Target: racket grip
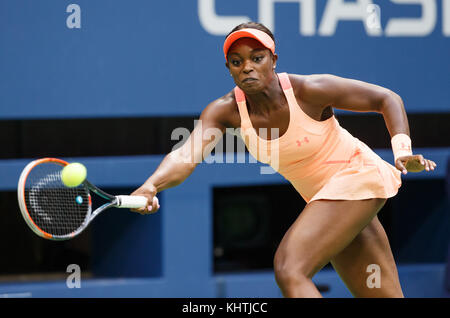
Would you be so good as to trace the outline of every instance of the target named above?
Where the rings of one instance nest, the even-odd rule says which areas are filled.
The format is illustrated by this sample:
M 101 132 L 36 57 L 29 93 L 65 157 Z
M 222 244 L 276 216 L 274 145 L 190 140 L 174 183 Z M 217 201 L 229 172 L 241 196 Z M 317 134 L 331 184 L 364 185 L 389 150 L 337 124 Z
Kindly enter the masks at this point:
M 119 208 L 128 208 L 132 209 L 137 208 L 142 208 L 146 206 L 147 204 L 147 198 L 143 196 L 136 196 L 122 195 L 118 195 L 120 196 L 116 196 L 117 201 L 117 205 L 115 205 Z

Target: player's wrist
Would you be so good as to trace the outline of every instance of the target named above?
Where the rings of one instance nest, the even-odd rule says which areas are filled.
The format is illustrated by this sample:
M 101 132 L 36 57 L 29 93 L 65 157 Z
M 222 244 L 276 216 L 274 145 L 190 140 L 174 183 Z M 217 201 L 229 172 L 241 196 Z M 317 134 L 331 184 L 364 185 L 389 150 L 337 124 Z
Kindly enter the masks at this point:
M 157 188 L 152 181 L 148 180 L 144 183 L 143 187 L 148 191 L 148 192 L 154 196 L 158 193 L 158 189 Z
M 394 156 L 394 162 L 400 157 L 407 156 L 411 156 L 412 154 L 412 143 L 410 138 L 407 134 L 399 133 L 401 134 L 397 134 L 391 138 L 391 143 Z

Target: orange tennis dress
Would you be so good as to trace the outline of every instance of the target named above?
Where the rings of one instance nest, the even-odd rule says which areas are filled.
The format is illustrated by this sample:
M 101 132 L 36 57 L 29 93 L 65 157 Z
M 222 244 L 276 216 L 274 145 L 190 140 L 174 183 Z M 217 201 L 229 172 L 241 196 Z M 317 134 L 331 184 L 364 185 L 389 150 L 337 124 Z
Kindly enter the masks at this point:
M 341 200 L 359 200 L 373 198 L 388 198 L 396 195 L 401 184 L 401 172 L 382 159 L 365 144 L 341 127 L 334 116 L 324 121 L 316 121 L 303 112 L 297 102 L 287 73 L 278 74 L 280 83 L 288 102 L 290 113 L 290 122 L 287 130 L 281 137 L 268 140 L 261 138 L 262 130 L 258 135 L 251 122 L 249 116 L 244 92 L 236 86 L 234 91 L 239 110 L 241 121 L 240 133 L 251 155 L 262 163 L 268 164 L 290 182 L 307 203 L 318 199 Z

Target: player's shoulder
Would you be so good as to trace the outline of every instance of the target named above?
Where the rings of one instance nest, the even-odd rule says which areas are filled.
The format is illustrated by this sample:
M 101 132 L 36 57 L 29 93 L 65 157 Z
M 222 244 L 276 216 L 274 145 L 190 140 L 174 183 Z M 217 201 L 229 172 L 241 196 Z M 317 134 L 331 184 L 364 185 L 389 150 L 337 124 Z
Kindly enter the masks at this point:
M 236 121 L 239 117 L 238 107 L 235 99 L 234 90 L 231 91 L 209 103 L 202 113 L 202 116 L 206 116 L 210 118 L 214 118 L 218 119 L 222 122 L 228 127 L 234 126 L 236 125 Z
M 289 74 L 289 78 L 295 94 L 304 98 L 306 98 L 312 94 L 314 95 L 318 93 L 326 91 L 327 87 L 336 76 L 331 74 L 310 74 L 306 75 L 296 74 Z
M 223 114 L 224 113 L 232 113 L 232 112 L 237 110 L 237 105 L 235 99 L 234 90 L 231 90 L 231 91 L 209 103 L 205 109 L 205 110 Z
M 330 74 L 306 74 L 308 75 L 300 74 L 288 74 L 289 78 L 289 79 L 294 90 L 301 89 L 299 90 L 306 89 L 316 87 L 324 84 L 329 80 L 337 76 Z
M 234 90 L 232 90 L 230 91 L 224 95 L 218 98 L 212 102 L 217 108 L 236 108 L 237 106 L 235 98 Z

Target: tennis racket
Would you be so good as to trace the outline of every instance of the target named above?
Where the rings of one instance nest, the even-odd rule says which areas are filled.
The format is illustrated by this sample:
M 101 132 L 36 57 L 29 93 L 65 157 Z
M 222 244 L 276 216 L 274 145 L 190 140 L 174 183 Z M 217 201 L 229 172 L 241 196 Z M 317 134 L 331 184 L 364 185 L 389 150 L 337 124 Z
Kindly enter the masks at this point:
M 82 232 L 97 215 L 109 208 L 144 208 L 147 204 L 147 198 L 143 196 L 112 195 L 105 192 L 95 186 L 87 180 L 78 186 L 71 188 L 65 186 L 61 179 L 61 171 L 69 162 L 54 158 L 45 158 L 31 161 L 22 172 L 18 184 L 18 201 L 21 213 L 27 224 L 38 236 L 51 240 L 65 240 L 73 238 Z M 91 191 L 107 201 L 93 212 L 92 208 Z

